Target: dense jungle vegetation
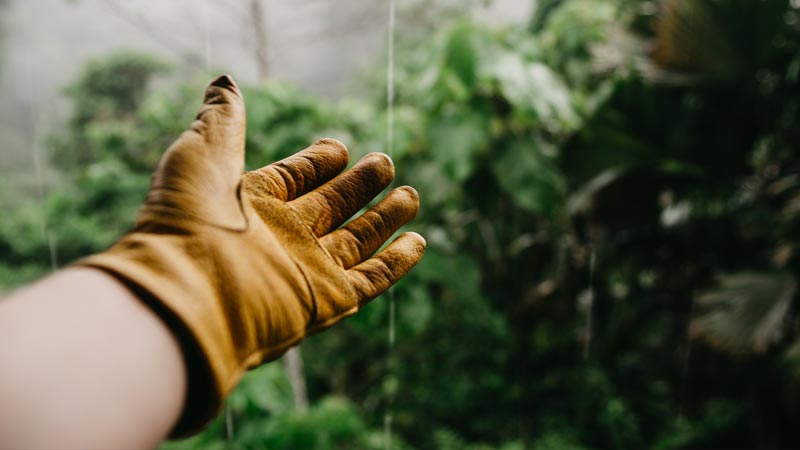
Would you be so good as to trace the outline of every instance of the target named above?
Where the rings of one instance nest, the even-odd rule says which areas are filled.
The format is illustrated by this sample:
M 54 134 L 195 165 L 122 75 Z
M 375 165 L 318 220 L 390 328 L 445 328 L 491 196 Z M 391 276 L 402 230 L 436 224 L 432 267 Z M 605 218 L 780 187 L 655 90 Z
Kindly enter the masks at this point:
M 800 346 L 797 310 L 800 221 L 800 12 L 794 0 L 716 0 L 541 0 L 527 26 L 494 28 L 463 18 L 398 27 L 394 157 L 399 183 L 415 186 L 421 195 L 421 213 L 408 227 L 426 236 L 429 250 L 420 265 L 394 289 L 397 312 L 396 344 L 390 353 L 387 339 L 388 303 L 384 297 L 330 331 L 307 339 L 301 346 L 309 408 L 296 408 L 291 382 L 279 361 L 249 373 L 228 402 L 234 434 L 229 436 L 223 416 L 202 434 L 163 448 L 384 449 L 384 421 L 391 415 L 393 449 L 487 449 L 796 447 L 800 442 Z M 58 173 L 42 203 L 16 197 L 11 186 L 0 185 L 5 212 L 0 224 L 0 289 L 8 290 L 48 273 L 51 267 L 45 222 L 57 243 L 58 260 L 64 263 L 105 248 L 131 226 L 161 153 L 194 116 L 206 79 L 152 84 L 170 71 L 170 62 L 123 51 L 91 62 L 67 90 L 72 116 L 47 139 L 52 165 Z M 386 150 L 385 68 L 378 62 L 361 80 L 362 95 L 333 102 L 318 98 L 279 81 L 244 87 L 248 118 L 247 165 L 252 169 L 289 155 L 325 135 L 347 143 L 353 162 L 368 152 Z M 399 24 L 418 11 L 400 10 Z

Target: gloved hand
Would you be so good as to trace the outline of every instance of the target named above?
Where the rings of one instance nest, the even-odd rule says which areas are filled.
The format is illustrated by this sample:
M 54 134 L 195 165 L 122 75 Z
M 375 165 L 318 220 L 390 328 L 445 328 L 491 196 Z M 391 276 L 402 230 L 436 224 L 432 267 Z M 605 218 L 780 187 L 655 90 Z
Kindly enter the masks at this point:
M 185 410 L 172 436 L 179 436 L 198 430 L 219 411 L 221 403 L 246 370 L 276 358 L 310 334 L 322 330 L 351 315 L 404 276 L 422 257 L 426 241 L 416 233 L 404 233 L 378 254 L 372 255 L 399 227 L 417 215 L 418 199 L 415 189 L 405 186 L 393 190 L 378 204 L 342 228 L 338 228 L 392 182 L 395 168 L 385 154 L 370 154 L 339 176 L 348 163 L 348 150 L 337 140 L 323 139 L 292 157 L 244 174 L 245 110 L 241 93 L 230 77 L 222 75 L 207 88 L 204 104 L 190 128 L 166 151 L 153 177 L 151 187 L 134 229 L 103 253 L 81 260 L 78 265 L 95 267 L 113 274 L 163 317 L 182 342 L 189 375 L 189 389 Z

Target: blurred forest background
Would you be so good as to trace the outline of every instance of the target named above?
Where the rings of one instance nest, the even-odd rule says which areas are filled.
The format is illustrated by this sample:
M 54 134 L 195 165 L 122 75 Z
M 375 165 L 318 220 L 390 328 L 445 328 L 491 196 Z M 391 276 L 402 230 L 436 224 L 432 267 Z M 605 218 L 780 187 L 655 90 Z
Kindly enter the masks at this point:
M 166 448 L 382 449 L 390 423 L 392 449 L 732 448 L 800 446 L 800 322 L 797 315 L 800 215 L 800 4 L 794 0 L 539 0 L 521 20 L 499 23 L 480 19 L 487 1 L 398 1 L 394 149 L 399 183 L 416 186 L 422 198 L 421 214 L 409 227 L 425 235 L 430 246 L 422 263 L 393 290 L 397 308 L 396 343 L 390 352 L 387 336 L 389 303 L 381 298 L 334 329 L 306 340 L 301 347 L 302 368 L 277 361 L 249 373 L 227 403 L 227 411 L 205 432 L 188 440 L 163 444 Z M 13 176 L 14 166 L 6 161 L 0 185 L 0 290 L 11 290 L 77 258 L 104 249 L 131 226 L 161 152 L 191 122 L 213 69 L 189 71 L 183 62 L 145 52 L 117 51 L 87 61 L 63 92 L 69 115 L 35 132 L 30 147 L 1 153 L 37 161 L 36 175 Z M 248 111 L 247 165 L 253 169 L 295 152 L 322 136 L 338 137 L 350 147 L 353 162 L 366 152 L 386 150 L 386 27 L 388 2 L 370 2 L 377 46 L 368 62 L 354 70 L 342 95 L 324 95 L 271 76 L 270 59 L 257 44 L 269 28 L 253 19 L 255 76 L 243 84 Z M 238 2 L 239 10 L 270 6 L 274 1 Z M 308 70 L 336 73 L 335 60 Z

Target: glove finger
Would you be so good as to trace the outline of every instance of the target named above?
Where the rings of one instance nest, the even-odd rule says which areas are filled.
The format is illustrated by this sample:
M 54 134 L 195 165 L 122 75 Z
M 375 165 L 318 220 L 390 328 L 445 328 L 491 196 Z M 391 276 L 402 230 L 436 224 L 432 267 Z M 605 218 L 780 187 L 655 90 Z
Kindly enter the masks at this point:
M 320 139 L 309 147 L 287 158 L 246 174 L 248 191 L 256 195 L 269 195 L 285 201 L 290 201 L 313 190 L 337 175 L 346 167 L 349 159 L 348 151 L 345 145 L 336 139 Z
M 228 75 L 221 75 L 206 88 L 204 103 L 191 126 L 165 152 L 153 177 L 147 203 L 152 206 L 158 205 L 183 211 L 187 215 L 201 218 L 205 221 L 222 226 L 240 228 L 245 224 L 236 200 L 239 181 L 244 168 L 245 134 L 246 122 L 243 98 L 234 81 Z
M 407 185 L 393 190 L 387 196 L 371 209 L 341 228 L 322 237 L 320 241 L 323 246 L 343 268 L 348 269 L 370 257 L 398 229 L 416 216 L 419 208 L 419 197 L 416 191 Z
M 244 169 L 245 137 L 246 121 L 244 102 L 240 90 L 231 77 L 227 75 L 222 75 L 210 83 L 205 92 L 204 102 L 189 130 L 180 137 L 172 146 L 177 151 L 185 150 L 192 153 L 203 153 L 209 160 L 210 166 L 219 170 L 224 170 L 224 176 L 230 182 L 237 184 Z
M 390 184 L 394 177 L 394 167 L 392 161 L 387 155 L 380 153 L 372 153 L 365 156 L 349 170 L 309 193 L 289 203 L 300 217 L 312 230 L 316 236 L 322 236 L 337 228 L 349 218 L 357 212 L 379 193 Z
M 196 117 L 196 122 L 192 124 L 192 129 L 202 135 L 208 144 L 220 146 L 219 150 L 227 153 L 234 157 L 244 159 L 244 152 L 245 110 L 242 95 L 238 87 L 229 75 L 222 75 L 210 83 L 205 92 L 204 103 Z
M 420 261 L 424 253 L 426 245 L 425 239 L 417 233 L 409 232 L 401 235 L 381 252 L 349 270 L 347 272 L 354 286 L 361 296 L 359 303 L 362 305 L 381 294 L 405 275 L 415 265 Z

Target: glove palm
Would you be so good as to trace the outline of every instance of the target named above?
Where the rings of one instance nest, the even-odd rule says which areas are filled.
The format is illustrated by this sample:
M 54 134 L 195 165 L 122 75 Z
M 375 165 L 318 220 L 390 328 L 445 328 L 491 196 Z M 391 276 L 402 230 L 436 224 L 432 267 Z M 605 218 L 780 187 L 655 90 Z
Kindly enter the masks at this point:
M 151 188 L 133 230 L 105 252 L 78 262 L 113 273 L 159 313 L 183 340 L 190 376 L 187 406 L 175 432 L 179 435 L 199 428 L 217 412 L 223 399 L 235 386 L 244 371 L 275 358 L 309 334 L 324 329 L 350 315 L 401 278 L 423 256 L 425 241 L 415 233 L 404 233 L 377 255 L 372 256 L 399 227 L 417 214 L 418 196 L 410 186 L 395 189 L 374 207 L 345 226 L 338 228 L 388 185 L 395 175 L 391 160 L 383 154 L 370 154 L 340 176 L 348 161 L 348 151 L 339 141 L 324 139 L 292 157 L 251 172 L 244 172 L 245 111 L 241 93 L 231 79 L 224 75 L 210 85 L 197 119 L 165 153 L 152 179 Z

